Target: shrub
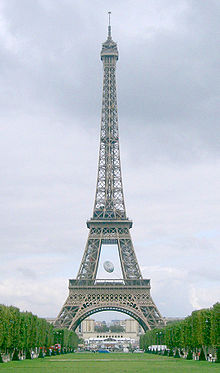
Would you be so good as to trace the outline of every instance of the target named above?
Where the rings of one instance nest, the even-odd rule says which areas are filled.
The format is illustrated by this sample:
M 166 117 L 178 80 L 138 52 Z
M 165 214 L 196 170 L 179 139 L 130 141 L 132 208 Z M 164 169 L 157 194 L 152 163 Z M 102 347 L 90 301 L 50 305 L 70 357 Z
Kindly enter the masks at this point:
M 1 352 L 0 354 L 0 363 L 3 363 L 3 358 L 2 360 Z

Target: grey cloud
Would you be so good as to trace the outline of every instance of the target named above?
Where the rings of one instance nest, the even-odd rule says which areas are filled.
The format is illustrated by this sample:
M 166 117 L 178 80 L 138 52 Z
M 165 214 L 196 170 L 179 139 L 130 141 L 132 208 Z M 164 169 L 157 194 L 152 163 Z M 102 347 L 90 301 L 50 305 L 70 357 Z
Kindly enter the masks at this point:
M 23 276 L 28 278 L 35 279 L 37 278 L 37 274 L 36 272 L 31 270 L 28 268 L 17 268 L 17 271 L 23 275 Z
M 137 255 L 142 266 L 148 266 L 144 273 L 152 277 L 152 293 L 163 314 L 170 315 L 188 314 L 197 305 L 208 306 L 217 299 L 217 285 L 213 292 L 211 282 L 216 280 L 217 260 L 219 253 L 219 237 L 205 232 L 219 230 L 219 148 L 219 19 L 220 5 L 218 1 L 201 2 L 195 1 L 141 1 L 137 3 L 121 1 L 104 2 L 99 1 L 41 0 L 6 0 L 1 4 L 0 59 L 1 74 L 0 157 L 1 176 L 0 197 L 1 238 L 0 245 L 2 263 L 0 285 L 1 299 L 7 304 L 14 303 L 39 314 L 52 316 L 57 312 L 65 298 L 68 277 L 76 275 L 87 237 L 85 222 L 92 212 L 96 178 L 101 104 L 102 66 L 99 55 L 101 44 L 106 38 L 106 6 L 111 6 L 114 39 L 118 42 L 120 56 L 117 69 L 119 114 L 123 175 L 128 215 L 135 220 L 132 234 Z M 29 276 L 30 286 L 26 295 L 18 291 L 25 277 Z M 35 266 L 43 268 L 42 273 L 37 273 L 39 285 L 34 278 Z M 213 274 L 207 269 L 199 286 L 200 275 L 207 268 L 212 268 Z M 180 300 L 179 289 L 185 289 L 185 296 Z M 54 285 L 57 292 L 49 295 L 49 288 Z M 17 281 L 18 296 L 14 297 L 14 287 Z M 212 293 L 205 303 L 205 291 Z M 173 268 L 173 278 L 167 268 Z M 123 12 L 126 4 L 127 16 Z M 43 284 L 43 294 L 39 296 Z

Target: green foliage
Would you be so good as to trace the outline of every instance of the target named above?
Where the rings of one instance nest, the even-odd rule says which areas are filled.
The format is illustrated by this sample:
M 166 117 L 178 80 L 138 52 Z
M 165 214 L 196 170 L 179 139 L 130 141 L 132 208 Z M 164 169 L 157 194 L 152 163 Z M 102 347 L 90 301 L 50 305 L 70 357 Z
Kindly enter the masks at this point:
M 200 352 L 199 359 L 201 361 L 205 361 L 206 359 L 205 354 L 203 348 L 202 348 Z
M 46 356 L 45 354 L 46 357 L 51 356 L 49 349 L 48 347 L 46 350 Z
M 187 354 L 186 360 L 187 359 L 188 360 L 192 360 L 193 358 L 193 354 L 191 349 L 190 349 Z
M 44 358 L 43 350 L 41 348 L 40 350 L 40 354 L 39 352 L 38 358 Z
M 170 349 L 186 350 L 193 349 L 201 349 L 202 346 L 211 347 L 220 345 L 220 303 L 216 303 L 212 308 L 192 312 L 192 314 L 183 320 L 170 323 L 167 326 L 160 329 L 157 328 L 146 332 L 142 337 L 141 335 L 140 344 L 141 348 L 145 350 L 150 346 L 164 344 Z
M 65 347 L 68 348 L 72 348 L 73 350 L 77 348 L 79 341 L 78 337 L 76 333 L 67 329 L 54 329 L 53 334 L 54 332 L 54 339 L 53 343 L 56 344 L 60 344 L 62 349 L 63 348 Z
M 2 360 L 1 352 L 0 354 L 0 364 L 3 363 L 3 358 Z
M 27 351 L 36 347 L 48 347 L 56 343 L 60 343 L 64 347 L 68 347 L 72 349 L 76 349 L 78 345 L 78 338 L 75 332 L 64 329 L 55 329 L 54 326 L 49 323 L 44 319 L 36 316 L 29 312 L 20 312 L 18 308 L 10 306 L 9 307 L 0 304 L 0 350 L 6 350 L 15 351 L 14 355 L 23 349 Z
M 180 358 L 179 350 L 177 348 L 174 355 L 174 358 Z
M 94 330 L 97 332 L 101 332 L 99 333 L 105 332 L 109 332 L 109 330 L 110 330 L 108 326 L 104 324 L 105 325 L 99 326 L 95 326 Z
M 29 348 L 26 353 L 26 359 L 31 359 L 31 354 Z
M 19 361 L 19 354 L 17 349 L 15 349 L 12 357 L 12 361 Z
M 171 350 L 170 348 L 169 355 L 167 356 L 171 357 L 175 356 L 174 355 L 172 348 Z
M 110 331 L 113 333 L 121 333 L 122 331 L 122 334 L 125 330 L 123 326 L 119 325 L 110 325 Z
M 214 362 L 219 363 L 220 363 L 220 346 L 218 346 L 216 350 L 216 361 Z
M 211 344 L 216 346 L 220 346 L 220 303 L 216 303 L 213 307 L 213 311 L 211 314 L 211 330 L 210 334 Z
M 144 335 L 141 335 L 139 340 L 139 344 L 140 348 L 141 349 L 145 350 L 146 353 L 146 347 L 144 343 Z

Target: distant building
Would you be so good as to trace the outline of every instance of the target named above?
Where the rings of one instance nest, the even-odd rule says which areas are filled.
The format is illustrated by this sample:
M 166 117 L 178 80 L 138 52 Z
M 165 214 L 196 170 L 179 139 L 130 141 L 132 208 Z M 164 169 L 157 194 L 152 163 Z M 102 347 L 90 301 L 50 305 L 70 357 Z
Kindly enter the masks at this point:
M 124 331 L 120 332 L 110 332 L 112 331 L 103 332 L 95 331 L 95 326 L 102 326 L 104 325 L 92 319 L 88 318 L 84 320 L 76 330 L 77 334 L 84 339 L 86 348 L 90 349 L 107 348 L 117 350 L 122 350 L 129 347 L 135 348 L 138 347 L 140 334 L 144 333 L 143 329 L 139 325 L 137 321 L 133 319 L 119 320 L 113 320 L 110 325 L 119 325 L 124 327 Z
M 81 324 L 77 327 L 76 332 L 78 334 L 84 339 L 84 336 L 88 334 L 93 334 L 95 331 L 95 320 L 88 318 L 84 320 L 83 320 Z
M 119 326 L 123 327 L 125 331 L 119 332 L 109 332 L 111 331 L 103 332 L 95 331 L 95 327 L 101 327 L 106 326 L 106 321 L 97 321 L 91 318 L 87 318 L 77 327 L 76 332 L 80 337 L 84 339 L 85 347 L 89 349 L 94 349 L 105 348 L 117 350 L 125 350 L 129 348 L 135 348 L 139 346 L 139 339 L 140 335 L 144 333 L 143 329 L 136 320 L 130 318 L 123 320 L 112 320 L 109 325 Z M 56 318 L 47 318 L 46 320 L 52 324 L 54 324 Z
M 50 323 L 50 324 L 54 324 L 56 319 L 57 318 L 46 318 L 46 321 Z
M 111 323 L 111 325 L 117 326 L 121 326 L 125 328 L 125 320 L 112 320 Z
M 179 321 L 184 320 L 184 317 L 167 317 L 165 318 L 166 324 L 168 324 Z

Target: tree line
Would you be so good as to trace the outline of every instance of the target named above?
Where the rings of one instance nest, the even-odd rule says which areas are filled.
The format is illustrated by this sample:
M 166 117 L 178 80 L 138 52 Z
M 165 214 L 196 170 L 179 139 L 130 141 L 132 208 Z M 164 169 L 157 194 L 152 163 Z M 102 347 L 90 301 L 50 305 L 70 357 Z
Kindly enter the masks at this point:
M 105 332 L 118 333 L 122 333 L 126 330 L 125 329 L 123 326 L 119 325 L 111 325 L 108 327 L 107 325 L 103 325 L 101 326 L 95 326 L 94 329 L 96 332 L 102 333 Z
M 195 311 L 183 320 L 172 323 L 162 328 L 157 328 L 146 332 L 140 339 L 140 347 L 146 351 L 150 345 L 166 345 L 168 349 L 178 349 L 179 351 L 183 350 L 187 352 L 190 351 L 201 351 L 203 350 L 206 355 L 210 351 L 216 350 L 219 354 L 220 346 L 220 303 L 216 303 L 212 308 Z
M 42 347 L 48 348 L 56 343 L 60 343 L 63 349 L 73 349 L 77 348 L 78 342 L 78 337 L 75 332 L 64 329 L 57 329 L 51 324 L 44 319 L 36 316 L 29 312 L 21 312 L 18 308 L 11 306 L 0 305 L 0 352 L 12 354 L 15 350 L 25 352 Z

